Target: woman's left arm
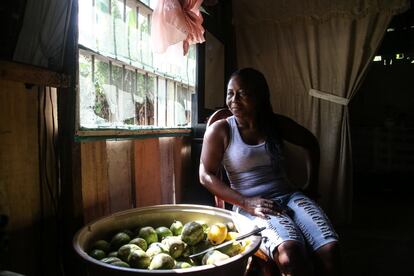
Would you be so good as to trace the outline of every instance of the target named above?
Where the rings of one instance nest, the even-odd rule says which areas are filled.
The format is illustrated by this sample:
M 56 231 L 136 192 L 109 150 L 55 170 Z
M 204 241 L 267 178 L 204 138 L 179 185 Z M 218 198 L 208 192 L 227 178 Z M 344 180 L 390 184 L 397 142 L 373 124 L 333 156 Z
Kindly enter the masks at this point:
M 285 116 L 279 114 L 275 114 L 277 123 L 282 135 L 283 139 L 291 143 L 299 146 L 306 150 L 307 155 L 308 155 L 306 167 L 307 167 L 308 183 L 305 185 L 304 192 L 311 197 L 315 199 L 318 197 L 318 190 L 319 172 L 320 152 L 319 143 L 316 137 L 310 131 L 293 120 Z

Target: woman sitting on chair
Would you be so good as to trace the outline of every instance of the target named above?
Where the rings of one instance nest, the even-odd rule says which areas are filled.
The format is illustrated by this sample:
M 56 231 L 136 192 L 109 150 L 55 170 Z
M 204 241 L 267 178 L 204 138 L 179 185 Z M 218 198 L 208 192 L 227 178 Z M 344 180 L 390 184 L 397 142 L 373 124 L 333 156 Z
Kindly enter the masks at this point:
M 318 178 L 319 147 L 316 138 L 307 130 L 287 117 L 273 113 L 270 101 L 269 89 L 264 75 L 255 69 L 245 68 L 233 73 L 228 83 L 226 103 L 233 116 L 216 121 L 207 128 L 204 138 L 199 171 L 200 181 L 208 190 L 223 200 L 232 204 L 234 210 L 248 217 L 259 227 L 267 226 L 262 232 L 263 240 L 260 248 L 276 262 L 282 275 L 312 275 L 314 266 L 316 275 L 339 275 L 339 252 L 338 237 L 327 217 L 318 205 L 303 193 L 292 186 L 287 178 L 283 165 L 283 140 L 307 148 L 314 165 L 309 167 L 311 176 L 308 182 L 306 194 L 316 194 L 316 185 Z M 231 186 L 223 182 L 216 174 L 222 164 L 225 169 Z M 316 264 L 312 266 L 308 255 L 311 251 Z

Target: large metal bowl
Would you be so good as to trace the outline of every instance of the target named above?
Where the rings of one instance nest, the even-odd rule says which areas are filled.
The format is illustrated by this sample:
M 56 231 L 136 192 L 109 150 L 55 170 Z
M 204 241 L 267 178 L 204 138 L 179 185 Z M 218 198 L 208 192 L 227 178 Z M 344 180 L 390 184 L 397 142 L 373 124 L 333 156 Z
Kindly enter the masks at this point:
M 89 256 L 86 252 L 93 242 L 99 239 L 107 237 L 112 233 L 124 229 L 128 229 L 150 225 L 154 227 L 169 225 L 175 220 L 179 220 L 184 223 L 194 220 L 200 220 L 210 224 L 217 222 L 233 222 L 240 233 L 245 233 L 253 230 L 254 225 L 245 217 L 233 212 L 223 209 L 208 206 L 198 205 L 177 204 L 175 205 L 161 205 L 132 209 L 116 213 L 88 224 L 78 231 L 74 238 L 73 243 L 74 249 L 82 259 L 86 262 L 89 275 L 100 275 L 121 276 L 134 274 L 151 276 L 158 275 L 175 275 L 179 274 L 190 275 L 212 275 L 216 276 L 223 275 L 243 275 L 246 269 L 249 257 L 256 252 L 260 245 L 261 240 L 259 236 L 250 236 L 251 242 L 242 253 L 230 258 L 215 265 L 207 265 L 199 266 L 183 269 L 159 270 L 148 270 L 116 267 L 108 265 Z

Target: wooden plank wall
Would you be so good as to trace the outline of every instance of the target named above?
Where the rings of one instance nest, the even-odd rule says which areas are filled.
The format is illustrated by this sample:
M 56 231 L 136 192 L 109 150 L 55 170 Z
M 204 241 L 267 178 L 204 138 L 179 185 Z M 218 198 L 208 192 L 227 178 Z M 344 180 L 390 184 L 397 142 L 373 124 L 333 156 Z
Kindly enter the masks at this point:
M 49 89 L 45 91 L 42 87 L 34 86 L 29 89 L 23 83 L 12 81 L 0 80 L 0 203 L 0 213 L 8 216 L 9 220 L 5 229 L 1 229 L 8 237 L 6 248 L 0 248 L 0 267 L 27 275 L 52 275 L 51 271 L 57 271 L 58 267 L 57 253 L 55 208 L 57 192 L 55 162 L 53 146 L 55 135 L 52 131 L 53 119 L 56 124 L 56 109 L 52 107 L 51 103 L 56 107 L 56 91 Z
M 28 89 L 23 83 L 5 80 L 0 81 L 0 214 L 6 214 L 10 220 L 5 230 L 9 238 L 9 247 L 6 253 L 0 250 L 0 267 L 26 275 L 59 275 L 58 233 L 55 206 L 58 199 L 58 182 L 56 178 L 56 165 L 53 146 L 57 133 L 52 133 L 53 120 L 57 132 L 56 115 L 56 90 L 47 95 L 45 103 L 44 90 L 36 86 Z M 84 223 L 115 212 L 135 207 L 157 204 L 180 203 L 182 199 L 183 188 L 191 179 L 191 137 L 166 137 L 117 141 L 93 141 L 80 143 L 80 160 L 73 161 L 79 163 L 81 174 L 82 200 L 78 203 L 83 209 Z M 41 117 L 38 123 L 39 110 Z
M 81 142 L 81 161 L 82 189 L 85 223 L 115 212 L 131 208 L 151 205 L 181 203 L 183 196 L 183 187 L 191 178 L 190 168 L 191 150 L 191 137 L 166 137 L 162 138 L 152 138 L 123 141 L 103 141 Z

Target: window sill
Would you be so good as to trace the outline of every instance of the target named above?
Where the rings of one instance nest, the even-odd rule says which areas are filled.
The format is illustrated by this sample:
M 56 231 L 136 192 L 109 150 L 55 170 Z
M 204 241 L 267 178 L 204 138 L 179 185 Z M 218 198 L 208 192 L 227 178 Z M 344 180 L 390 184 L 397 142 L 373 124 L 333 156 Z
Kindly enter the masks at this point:
M 107 140 L 113 140 L 136 139 L 152 138 L 161 137 L 190 136 L 192 132 L 192 128 L 169 128 L 167 129 L 149 129 L 135 130 L 113 129 L 97 129 L 81 130 L 77 130 L 75 134 L 75 141 L 81 142 L 82 141 Z

